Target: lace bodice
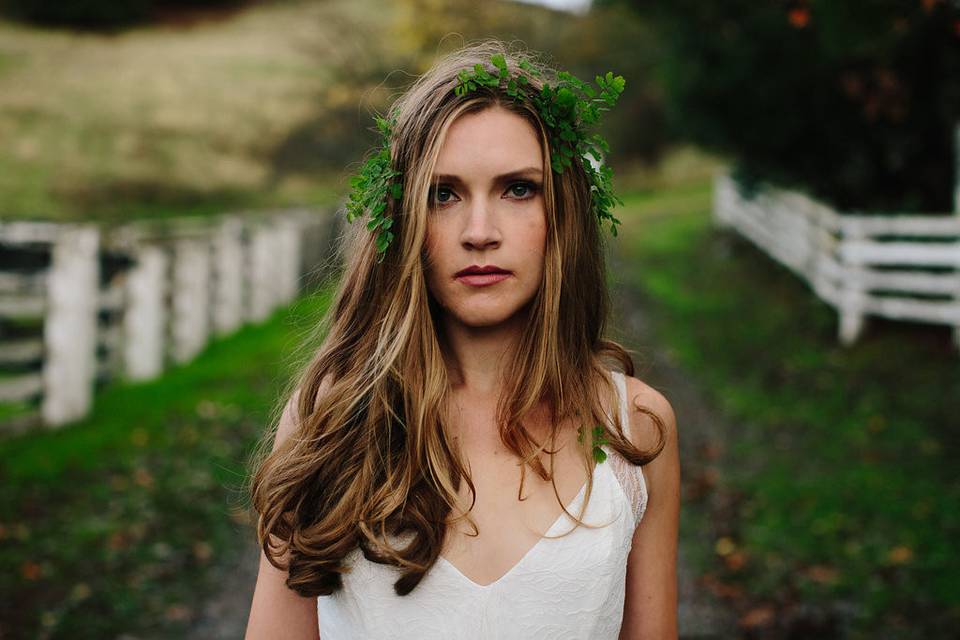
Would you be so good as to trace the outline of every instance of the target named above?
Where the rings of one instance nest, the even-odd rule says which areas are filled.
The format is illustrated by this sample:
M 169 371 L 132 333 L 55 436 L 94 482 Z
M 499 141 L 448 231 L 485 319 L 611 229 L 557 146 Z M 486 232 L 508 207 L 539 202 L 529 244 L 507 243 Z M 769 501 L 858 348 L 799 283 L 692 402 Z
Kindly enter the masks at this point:
M 564 537 L 556 538 L 577 524 L 563 512 L 545 535 L 503 576 L 487 586 L 471 581 L 442 556 L 408 596 L 396 596 L 392 586 L 401 573 L 398 568 L 367 561 L 358 548 L 346 559 L 351 571 L 343 575 L 344 588 L 331 595 L 317 598 L 320 640 L 348 640 L 531 639 L 617 639 L 624 608 L 626 564 L 635 528 L 642 518 L 647 504 L 647 488 L 640 468 L 629 463 L 611 448 L 604 446 L 609 458 L 594 467 L 592 494 L 582 520 L 593 525 L 607 525 L 592 529 L 580 526 Z M 630 428 L 624 375 L 614 371 L 612 376 L 620 398 L 620 418 L 625 430 Z M 585 484 L 566 510 L 578 515 L 586 490 Z

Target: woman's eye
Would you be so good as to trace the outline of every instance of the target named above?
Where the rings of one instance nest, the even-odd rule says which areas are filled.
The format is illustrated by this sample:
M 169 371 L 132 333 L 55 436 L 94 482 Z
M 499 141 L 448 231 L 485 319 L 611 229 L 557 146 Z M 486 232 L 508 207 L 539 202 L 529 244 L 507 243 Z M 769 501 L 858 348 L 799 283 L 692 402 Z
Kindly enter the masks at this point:
M 443 187 L 438 187 L 433 192 L 433 196 L 432 198 L 433 202 L 440 204 L 445 204 L 452 201 L 454 197 L 453 192 L 449 188 Z
M 536 188 L 532 183 L 524 182 L 513 183 L 508 189 L 508 192 L 517 199 L 525 199 L 532 196 Z

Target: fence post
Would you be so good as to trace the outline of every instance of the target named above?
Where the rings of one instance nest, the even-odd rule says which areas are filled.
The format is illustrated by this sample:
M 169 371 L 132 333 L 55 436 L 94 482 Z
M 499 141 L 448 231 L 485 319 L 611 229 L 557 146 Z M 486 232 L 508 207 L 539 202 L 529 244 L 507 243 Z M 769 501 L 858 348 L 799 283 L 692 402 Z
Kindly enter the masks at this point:
M 282 285 L 281 301 L 285 304 L 292 302 L 297 296 L 301 287 L 301 238 L 300 229 L 303 223 L 301 218 L 296 218 L 288 214 L 283 216 L 278 228 L 279 236 L 278 240 L 281 245 L 282 269 L 281 281 Z
M 276 258 L 273 254 L 272 232 L 264 223 L 258 220 L 251 225 L 249 239 L 249 254 L 247 262 L 247 274 L 248 306 L 246 312 L 246 320 L 253 322 L 259 322 L 266 319 L 273 307 L 273 287 L 275 283 L 271 282 L 272 267 Z
M 235 216 L 228 216 L 223 221 L 213 236 L 213 264 L 214 296 L 212 314 L 213 329 L 217 335 L 224 335 L 232 332 L 239 327 L 243 319 L 243 311 L 244 259 L 242 243 L 243 221 Z
M 169 260 L 166 252 L 160 246 L 138 245 L 133 251 L 135 263 L 128 274 L 126 284 L 126 295 L 127 307 L 124 313 L 123 326 L 124 335 L 123 350 L 125 376 L 132 380 L 149 380 L 161 374 L 164 367 L 166 317 L 165 296 L 168 282 L 167 275 Z
M 712 221 L 715 227 L 725 229 L 732 227 L 731 216 L 731 212 L 737 195 L 734 190 L 735 188 L 732 179 L 728 173 L 717 173 L 714 177 L 713 181 L 712 204 Z
M 849 225 L 843 225 L 841 231 L 839 253 L 843 270 L 838 299 L 839 325 L 839 338 L 842 345 L 847 346 L 852 345 L 858 338 L 862 332 L 864 325 L 864 303 L 862 269 L 860 261 L 851 256 L 850 243 L 861 239 L 865 237 L 859 226 Z
M 96 374 L 96 345 L 99 298 L 99 229 L 91 226 L 64 228 L 52 245 L 52 258 L 47 283 L 47 310 L 43 328 L 45 351 L 43 369 L 43 397 L 41 409 L 44 423 L 57 426 L 83 417 L 90 409 Z
M 955 124 L 954 135 L 954 213 L 956 217 L 960 218 L 960 120 Z M 957 306 L 960 306 L 960 265 L 956 265 L 954 271 L 956 278 L 956 285 L 954 301 Z M 955 347 L 960 350 L 960 324 L 953 325 L 953 342 Z M 960 238 L 957 238 L 958 246 L 960 246 Z
M 174 245 L 174 251 L 172 303 L 172 355 L 175 361 L 182 363 L 189 361 L 205 346 L 208 336 L 210 254 L 207 238 L 179 238 Z

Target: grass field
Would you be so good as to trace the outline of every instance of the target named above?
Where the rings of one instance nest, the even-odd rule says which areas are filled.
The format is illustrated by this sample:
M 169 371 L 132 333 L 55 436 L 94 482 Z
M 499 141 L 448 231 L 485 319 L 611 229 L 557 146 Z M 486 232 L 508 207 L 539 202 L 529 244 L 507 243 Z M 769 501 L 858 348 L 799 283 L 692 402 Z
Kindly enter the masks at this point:
M 297 346 L 306 344 L 308 331 L 329 304 L 329 288 L 278 311 L 264 324 L 247 326 L 232 336 L 214 342 L 192 363 L 172 370 L 158 380 L 134 385 L 114 385 L 97 396 L 93 412 L 84 420 L 56 432 L 31 434 L 0 443 L 0 590 L 0 638 L 112 638 L 121 633 L 149 633 L 151 637 L 177 637 L 199 612 L 200 597 L 223 586 L 210 583 L 213 566 L 236 550 L 241 535 L 252 535 L 245 506 L 245 465 L 252 447 L 264 430 L 281 388 L 296 361 Z
M 266 2 L 224 19 L 193 26 L 143 27 L 112 36 L 36 29 L 0 20 L 0 217 L 108 219 L 206 212 L 229 206 L 254 206 L 305 200 L 330 200 L 333 193 L 346 187 L 341 175 L 351 156 L 365 145 L 364 130 L 371 125 L 366 109 L 383 99 L 362 80 L 351 83 L 342 75 L 356 70 L 367 58 L 356 53 L 360 43 L 343 37 L 344 32 L 359 35 L 353 21 L 372 31 L 390 28 L 377 22 L 390 12 L 364 10 L 369 2 Z M 328 139 L 330 149 L 310 144 Z M 368 55 L 383 53 L 384 44 Z
M 759 625 L 829 637 L 945 637 L 960 618 L 957 556 L 952 552 L 960 527 L 956 510 L 960 489 L 951 462 L 958 454 L 956 415 L 960 414 L 957 360 L 947 329 L 872 320 L 859 344 L 843 349 L 836 342 L 836 314 L 788 271 L 775 265 L 745 241 L 710 228 L 710 164 L 699 166 L 696 152 L 680 150 L 658 172 L 630 177 L 618 247 L 632 267 L 618 276 L 641 290 L 661 343 L 705 390 L 737 428 L 725 434 L 711 483 L 729 509 L 703 514 L 726 535 L 703 546 L 709 553 L 697 555 L 710 584 Z M 210 567 L 229 551 L 247 522 L 240 506 L 242 465 L 290 364 L 283 359 L 328 302 L 322 294 L 211 346 L 199 359 L 153 383 L 106 389 L 89 418 L 61 432 L 31 435 L 0 443 L 0 513 L 0 618 L 9 637 L 107 637 L 122 630 L 174 633 L 190 622 Z
M 727 444 L 717 463 L 716 490 L 722 492 L 733 511 L 712 514 L 729 534 L 716 541 L 712 559 L 703 567 L 723 594 L 761 626 L 779 627 L 780 638 L 792 630 L 804 637 L 898 638 L 950 636 L 960 619 L 960 561 L 954 550 L 960 527 L 960 484 L 956 471 L 960 407 L 959 355 L 951 346 L 949 328 L 870 319 L 863 339 L 849 349 L 837 345 L 837 314 L 796 277 L 733 234 L 712 229 L 710 222 L 711 183 L 697 176 L 627 198 L 620 249 L 633 267 L 621 276 L 643 291 L 662 343 L 711 396 L 737 428 L 722 435 Z

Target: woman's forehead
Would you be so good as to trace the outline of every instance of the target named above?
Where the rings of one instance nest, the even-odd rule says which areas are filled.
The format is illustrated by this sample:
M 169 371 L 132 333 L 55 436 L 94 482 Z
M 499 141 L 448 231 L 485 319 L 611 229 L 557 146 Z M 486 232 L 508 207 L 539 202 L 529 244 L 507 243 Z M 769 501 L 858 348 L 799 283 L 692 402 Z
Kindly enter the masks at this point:
M 434 173 L 459 176 L 481 174 L 494 177 L 532 167 L 542 170 L 543 162 L 540 140 L 532 124 L 521 116 L 500 107 L 492 107 L 481 111 L 462 114 L 451 123 L 441 147 Z

